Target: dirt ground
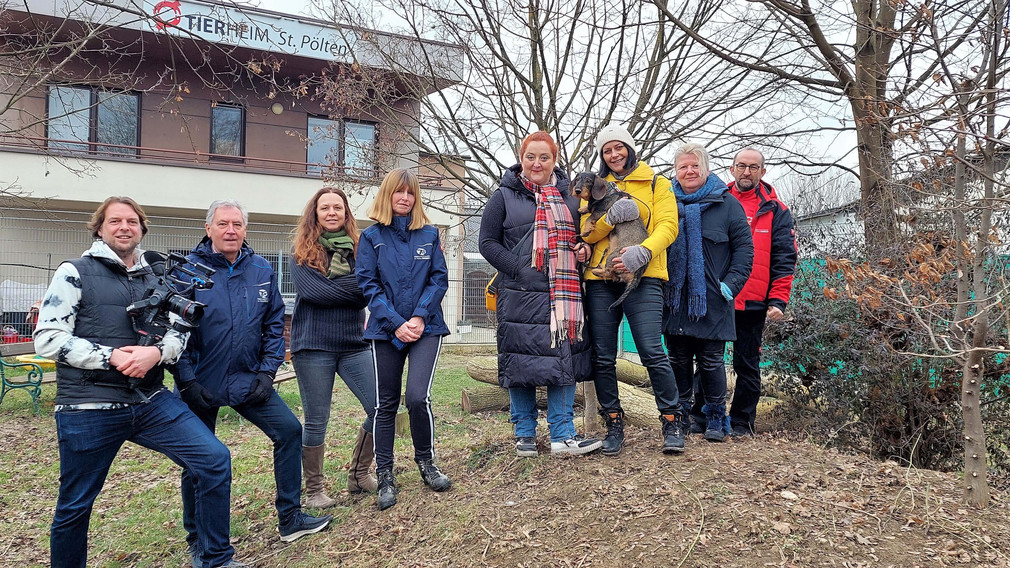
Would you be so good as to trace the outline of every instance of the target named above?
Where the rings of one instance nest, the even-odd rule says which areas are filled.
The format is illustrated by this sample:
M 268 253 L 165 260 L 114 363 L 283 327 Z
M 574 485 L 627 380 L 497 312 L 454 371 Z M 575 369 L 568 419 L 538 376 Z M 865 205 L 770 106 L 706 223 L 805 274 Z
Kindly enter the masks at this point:
M 506 443 L 477 444 L 468 455 L 447 456 L 447 469 L 456 472 L 457 485 L 449 494 L 437 495 L 405 483 L 399 505 L 385 513 L 363 512 L 359 522 L 345 522 L 340 530 L 343 543 L 325 550 L 337 564 L 351 566 L 693 566 L 700 567 L 827 566 L 850 567 L 1010 566 L 1010 529 L 1004 495 L 995 492 L 991 506 L 982 513 L 962 506 L 957 475 L 905 469 L 893 463 L 880 463 L 765 434 L 744 442 L 713 444 L 692 436 L 684 456 L 662 456 L 657 432 L 629 429 L 628 446 L 618 458 L 599 457 L 517 459 Z
M 268 446 L 259 447 L 255 463 L 266 481 L 250 495 L 233 494 L 233 540 L 242 560 L 257 566 L 592 567 L 612 566 L 757 567 L 928 567 L 943 566 L 1010 567 L 1010 516 L 1005 493 L 994 490 L 989 508 L 980 512 L 962 505 L 958 474 L 917 470 L 841 453 L 780 434 L 762 434 L 746 441 L 715 444 L 693 435 L 683 456 L 664 456 L 659 450 L 659 429 L 627 428 L 627 446 L 619 457 L 550 458 L 544 437 L 539 458 L 516 458 L 505 414 L 466 415 L 443 412 L 437 422 L 439 460 L 455 482 L 452 490 L 438 495 L 423 487 L 409 455 L 398 454 L 396 474 L 401 488 L 398 505 L 381 513 L 374 508 L 374 497 L 338 493 L 332 528 L 288 545 L 276 540 Z M 8 417 L 0 430 L 6 441 L 7 490 L 0 496 L 0 566 L 36 566 L 48 561 L 46 530 L 55 498 L 55 483 L 36 480 L 26 472 L 56 473 L 55 435 L 48 420 Z M 188 566 L 178 515 L 176 473 L 140 475 L 164 495 L 167 518 L 142 559 L 110 549 L 93 550 L 93 566 Z M 110 506 L 136 492 L 136 476 L 111 476 L 105 490 Z M 141 471 L 159 457 L 151 452 L 131 450 L 127 455 Z M 259 435 L 245 428 L 226 441 L 234 448 Z M 141 515 L 140 526 L 152 527 L 151 510 Z M 109 513 L 110 522 L 124 513 Z M 249 485 L 248 475 L 236 487 Z

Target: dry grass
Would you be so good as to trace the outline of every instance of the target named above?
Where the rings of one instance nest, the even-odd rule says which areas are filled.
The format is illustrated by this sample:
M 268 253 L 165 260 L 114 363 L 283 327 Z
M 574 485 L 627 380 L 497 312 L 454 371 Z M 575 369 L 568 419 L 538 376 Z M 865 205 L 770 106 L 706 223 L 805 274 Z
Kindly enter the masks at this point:
M 975 511 L 962 506 L 957 475 L 916 470 L 839 453 L 785 435 L 765 434 L 744 442 L 712 444 L 693 436 L 683 457 L 660 454 L 658 430 L 629 429 L 627 447 L 618 459 L 601 457 L 516 459 L 506 414 L 466 416 L 458 409 L 459 389 L 470 381 L 461 369 L 469 355 L 444 354 L 433 398 L 436 409 L 439 459 L 456 483 L 451 491 L 439 495 L 424 488 L 412 463 L 409 440 L 398 441 L 396 473 L 402 488 L 399 505 L 379 514 L 372 497 L 338 493 L 334 525 L 326 532 L 286 545 L 277 539 L 270 451 L 263 435 L 231 413 L 222 416 L 221 436 L 233 451 L 235 471 L 232 530 L 239 558 L 259 566 L 517 566 L 689 566 L 693 567 L 834 566 L 844 567 L 1010 566 L 1010 522 L 1004 494 L 996 492 L 989 510 Z M 91 564 L 97 566 L 189 566 L 184 550 L 177 468 L 158 454 L 128 445 L 116 462 L 91 524 Z M 35 419 L 24 406 L 5 403 L 0 412 L 0 431 L 4 436 L 0 534 L 0 562 L 17 567 L 45 565 L 48 560 L 48 527 L 58 485 L 56 441 L 51 412 Z M 336 395 L 327 466 L 330 483 L 341 487 L 354 430 L 362 414 L 343 387 Z M 289 381 L 281 391 L 293 407 L 298 405 L 296 386 Z

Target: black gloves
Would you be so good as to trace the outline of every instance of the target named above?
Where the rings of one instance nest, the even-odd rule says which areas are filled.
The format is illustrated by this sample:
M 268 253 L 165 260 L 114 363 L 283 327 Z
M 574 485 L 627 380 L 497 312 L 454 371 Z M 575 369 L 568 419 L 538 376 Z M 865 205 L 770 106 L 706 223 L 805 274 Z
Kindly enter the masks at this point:
M 206 410 L 223 406 L 222 402 L 215 397 L 202 385 L 197 380 L 193 380 L 187 383 L 179 383 L 180 395 L 183 401 L 193 408 Z
M 243 404 L 250 405 L 258 405 L 267 401 L 273 393 L 273 375 L 265 372 L 259 372 L 256 376 L 250 387 L 248 392 L 245 397 Z

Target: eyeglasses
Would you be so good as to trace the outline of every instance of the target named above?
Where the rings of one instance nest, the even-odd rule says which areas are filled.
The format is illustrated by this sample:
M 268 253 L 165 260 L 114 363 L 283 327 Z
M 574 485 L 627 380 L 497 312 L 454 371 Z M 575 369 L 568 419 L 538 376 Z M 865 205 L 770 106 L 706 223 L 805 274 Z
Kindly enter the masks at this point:
M 741 163 L 735 164 L 735 168 L 742 171 L 748 171 L 757 172 L 762 169 L 762 165 L 757 164 L 753 164 L 749 165 Z

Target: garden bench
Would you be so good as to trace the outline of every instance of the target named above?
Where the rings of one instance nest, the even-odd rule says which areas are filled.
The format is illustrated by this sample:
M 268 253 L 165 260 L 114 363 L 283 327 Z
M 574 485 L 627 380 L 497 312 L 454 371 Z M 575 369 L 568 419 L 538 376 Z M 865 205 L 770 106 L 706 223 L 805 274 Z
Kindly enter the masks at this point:
M 26 389 L 32 400 L 34 414 L 39 415 L 38 398 L 42 392 L 40 386 L 43 381 L 43 369 L 38 363 L 20 362 L 13 358 L 22 355 L 31 355 L 35 353 L 34 342 L 29 342 L 6 343 L 0 344 L 0 382 L 2 382 L 2 390 L 0 390 L 0 405 L 8 392 L 18 389 Z M 14 369 L 24 369 L 28 372 L 23 375 L 9 376 Z M 7 358 L 11 358 L 8 362 Z

